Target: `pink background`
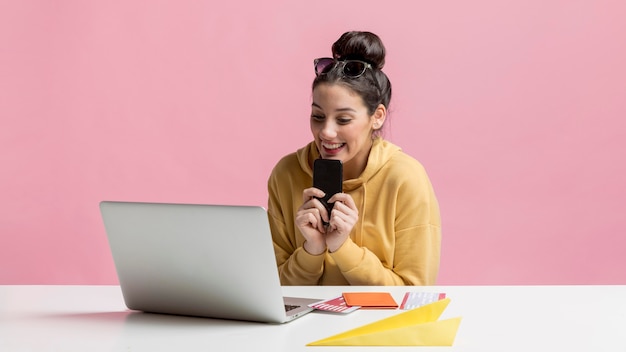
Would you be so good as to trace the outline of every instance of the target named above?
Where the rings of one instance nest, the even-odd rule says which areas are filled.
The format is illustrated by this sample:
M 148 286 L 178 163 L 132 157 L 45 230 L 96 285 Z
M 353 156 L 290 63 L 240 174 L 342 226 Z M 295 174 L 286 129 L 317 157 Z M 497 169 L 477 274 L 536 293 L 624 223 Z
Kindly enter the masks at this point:
M 370 30 L 380 35 L 388 48 L 386 71 L 395 87 L 387 138 L 421 161 L 429 172 L 441 204 L 444 237 L 439 284 L 626 284 L 626 171 L 626 4 L 622 1 L 497 1 L 317 1 L 313 3 L 280 1 L 23 1 L 0 1 L 0 284 L 115 284 L 117 279 L 98 210 L 100 200 L 121 200 L 266 205 L 266 179 L 276 160 L 311 140 L 308 124 L 313 57 L 329 56 L 331 43 L 347 29 Z

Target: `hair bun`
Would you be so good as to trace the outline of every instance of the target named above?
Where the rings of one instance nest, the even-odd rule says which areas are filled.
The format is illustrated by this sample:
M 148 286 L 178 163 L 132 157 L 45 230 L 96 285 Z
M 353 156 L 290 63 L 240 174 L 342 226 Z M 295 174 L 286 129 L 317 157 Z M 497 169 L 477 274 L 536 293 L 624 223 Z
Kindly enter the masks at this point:
M 346 60 L 350 59 L 357 60 L 362 60 L 368 62 L 376 69 L 382 69 L 385 62 L 385 48 L 380 38 L 374 33 L 363 31 L 350 31 L 343 34 L 332 46 L 333 58 L 340 60 Z

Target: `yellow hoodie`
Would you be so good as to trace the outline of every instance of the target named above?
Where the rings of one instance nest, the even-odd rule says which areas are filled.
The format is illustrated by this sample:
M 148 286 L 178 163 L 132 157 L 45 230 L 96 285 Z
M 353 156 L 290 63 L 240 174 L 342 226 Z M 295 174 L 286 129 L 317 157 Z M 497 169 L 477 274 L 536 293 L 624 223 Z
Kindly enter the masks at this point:
M 352 196 L 359 211 L 359 219 L 345 243 L 335 252 L 326 252 L 320 255 L 311 255 L 302 247 L 305 240 L 295 224 L 295 214 L 303 202 L 302 195 L 303 190 L 312 186 L 312 162 L 320 156 L 314 142 L 282 158 L 273 169 L 268 182 L 268 216 L 282 285 L 434 285 L 439 269 L 441 234 L 441 223 L 438 203 L 429 179 L 422 165 L 390 142 L 376 138 L 369 155 L 367 166 L 359 178 L 343 181 L 343 192 Z

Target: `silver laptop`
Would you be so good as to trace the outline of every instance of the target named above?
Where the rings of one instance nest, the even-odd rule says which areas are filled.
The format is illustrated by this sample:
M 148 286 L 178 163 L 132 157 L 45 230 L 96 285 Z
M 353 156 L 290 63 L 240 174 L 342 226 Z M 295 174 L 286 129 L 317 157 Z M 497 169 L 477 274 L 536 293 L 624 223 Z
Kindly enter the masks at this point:
M 201 205 L 102 201 L 100 208 L 125 303 L 129 309 L 148 312 L 273 323 L 284 323 L 311 311 L 309 304 L 321 300 L 283 297 L 279 279 L 266 210 L 255 206 Z

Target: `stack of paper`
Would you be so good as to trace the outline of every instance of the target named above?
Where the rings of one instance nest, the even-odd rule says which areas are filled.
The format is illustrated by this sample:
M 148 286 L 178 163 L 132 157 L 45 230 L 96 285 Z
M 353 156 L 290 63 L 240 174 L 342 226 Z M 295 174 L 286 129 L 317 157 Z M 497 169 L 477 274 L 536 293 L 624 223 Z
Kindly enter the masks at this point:
M 308 346 L 320 346 L 324 345 L 331 346 L 410 346 L 452 346 L 461 321 L 461 317 L 438 321 L 440 316 L 451 300 L 447 298 L 399 314 L 391 317 L 308 344 Z

